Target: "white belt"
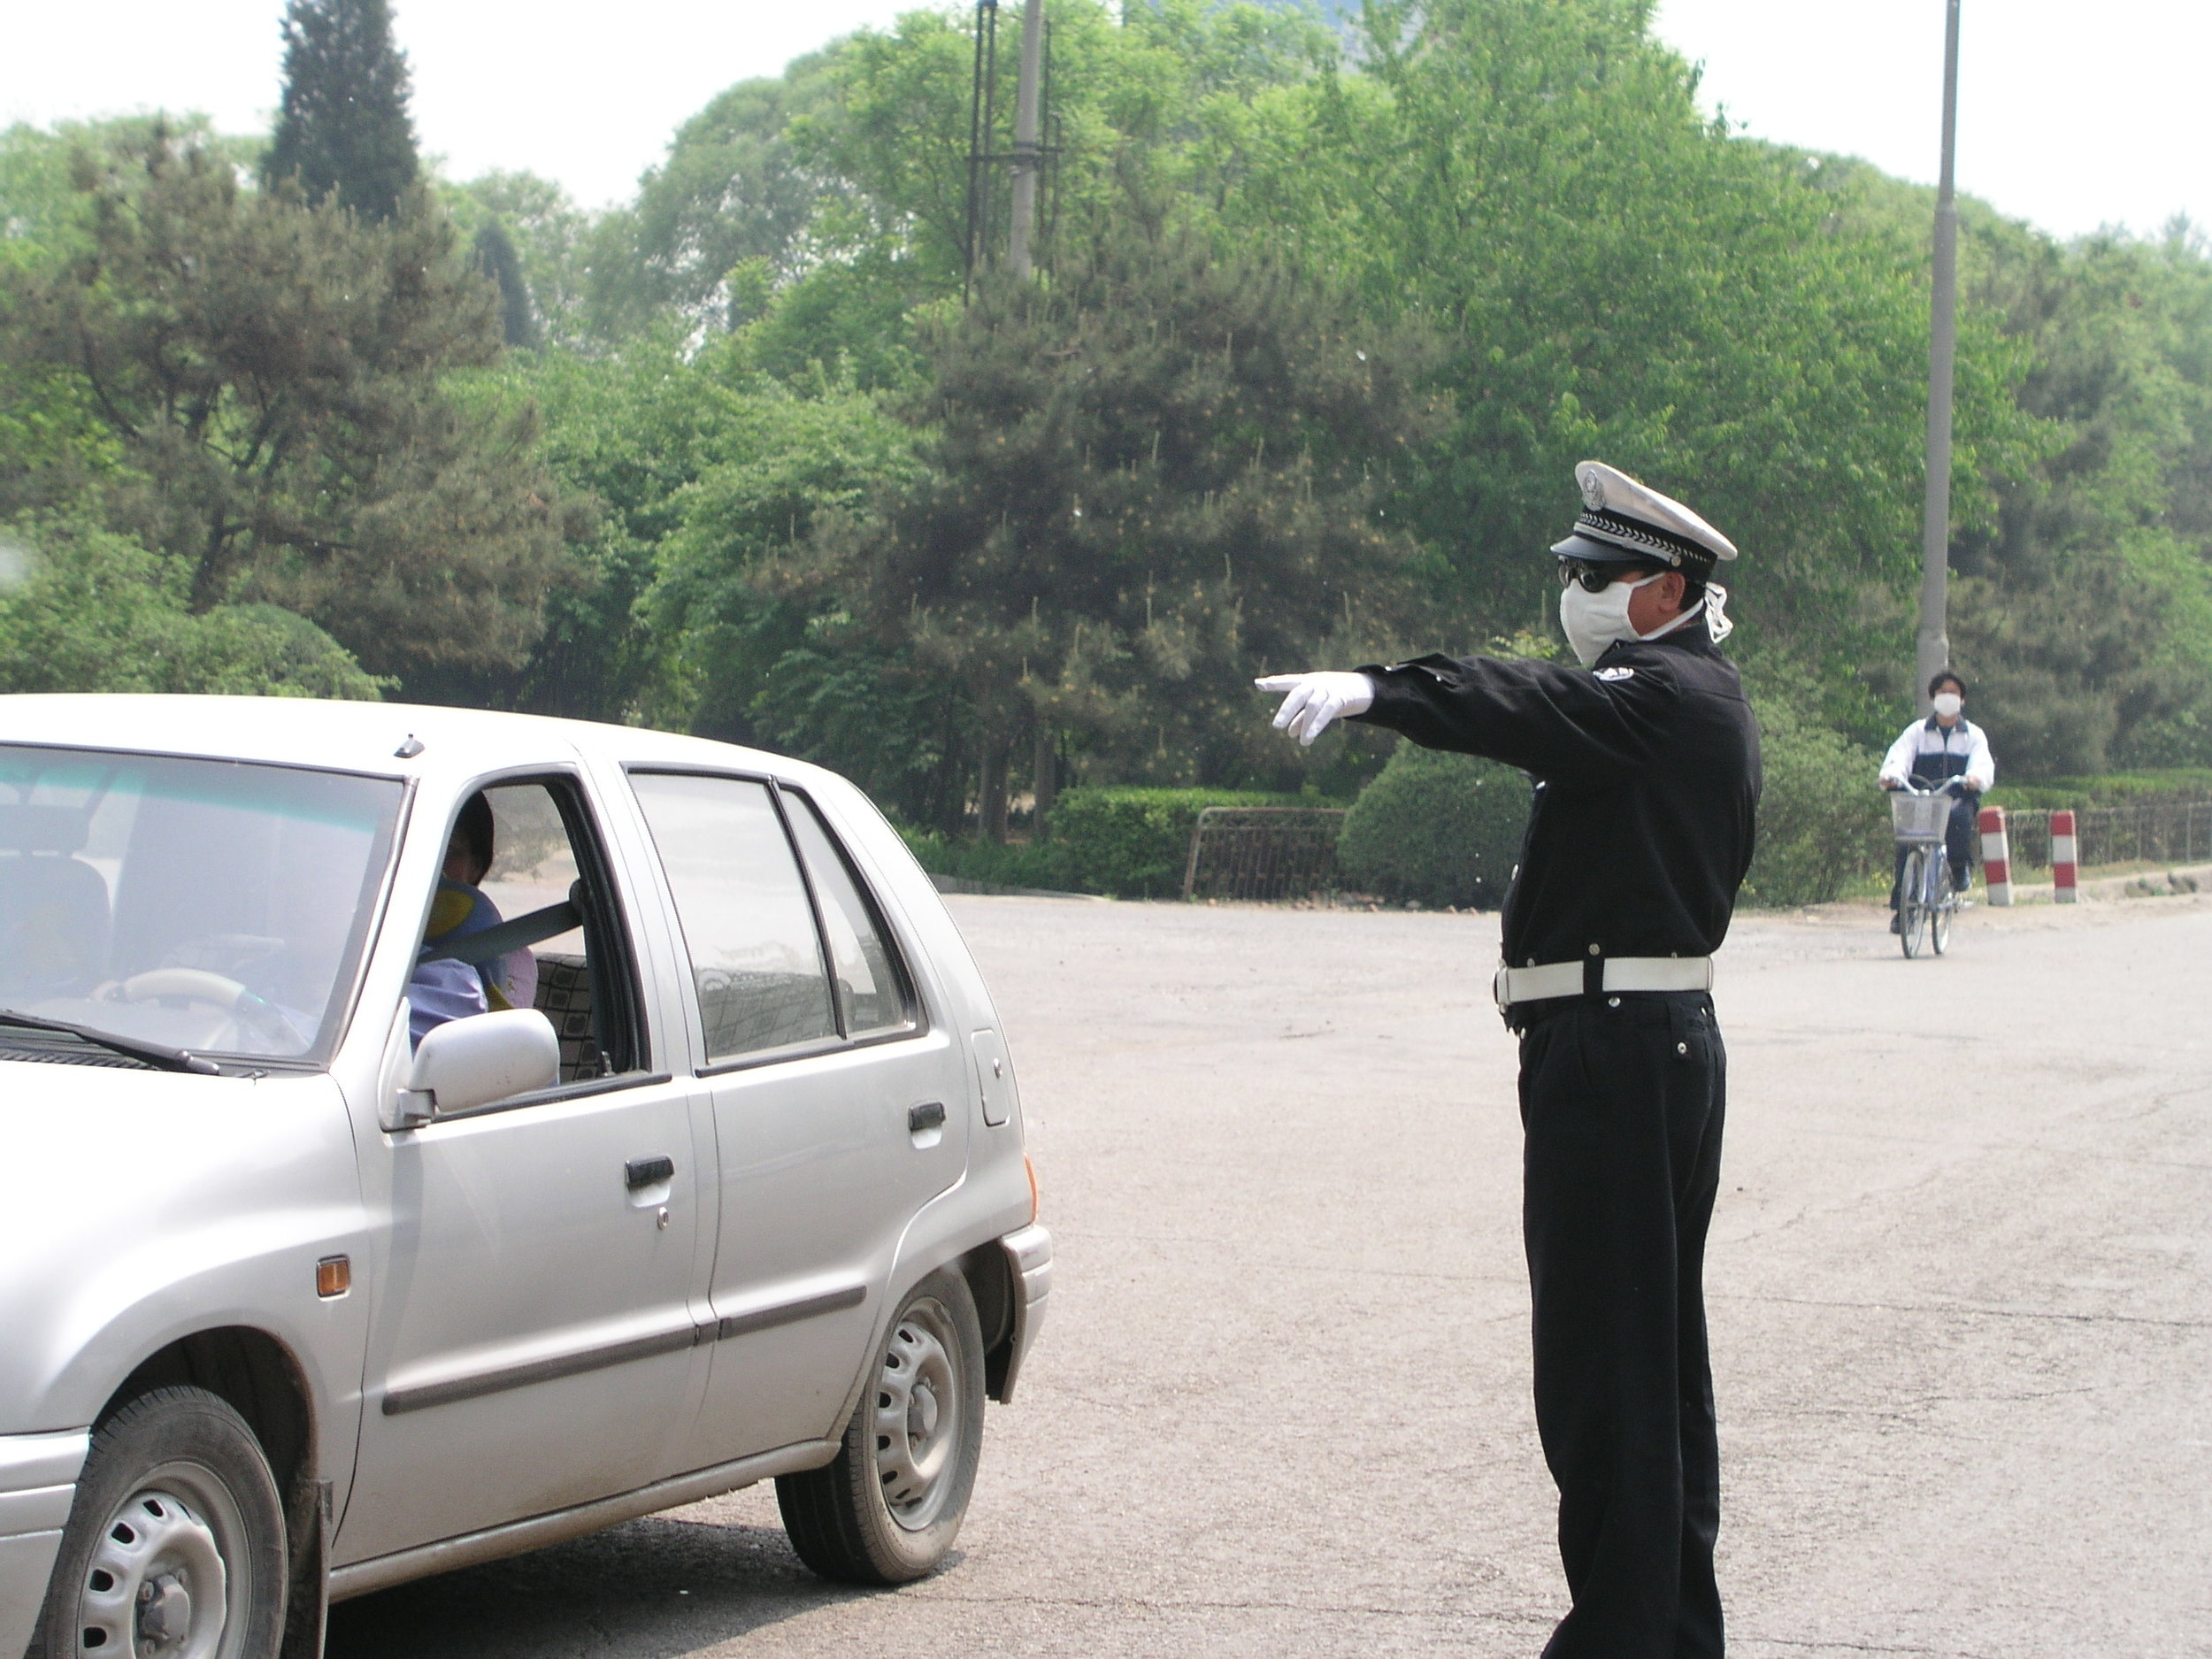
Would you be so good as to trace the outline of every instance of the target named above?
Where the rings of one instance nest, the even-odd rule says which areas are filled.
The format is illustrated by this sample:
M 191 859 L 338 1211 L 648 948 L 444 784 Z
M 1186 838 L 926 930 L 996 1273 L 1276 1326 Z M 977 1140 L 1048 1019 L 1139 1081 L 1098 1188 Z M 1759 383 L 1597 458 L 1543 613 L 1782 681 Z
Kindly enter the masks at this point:
M 1601 966 L 1602 992 L 1668 992 L 1710 990 L 1715 980 L 1712 957 L 1657 958 L 1624 957 L 1605 959 Z M 1586 987 L 1586 964 L 1572 961 L 1520 968 L 1500 967 L 1494 981 L 1494 995 L 1502 1010 L 1517 1004 L 1584 995 Z

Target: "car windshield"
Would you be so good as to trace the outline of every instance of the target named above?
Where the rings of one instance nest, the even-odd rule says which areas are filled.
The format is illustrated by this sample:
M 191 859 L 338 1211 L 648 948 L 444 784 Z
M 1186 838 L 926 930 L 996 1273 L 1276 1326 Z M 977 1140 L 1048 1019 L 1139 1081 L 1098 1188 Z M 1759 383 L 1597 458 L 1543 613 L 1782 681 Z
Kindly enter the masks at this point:
M 403 790 L 399 781 L 276 765 L 0 745 L 0 1008 L 192 1051 L 252 1058 L 319 1061 L 329 1051 L 388 856 Z M 0 1024 L 0 1043 L 17 1045 L 24 1032 Z

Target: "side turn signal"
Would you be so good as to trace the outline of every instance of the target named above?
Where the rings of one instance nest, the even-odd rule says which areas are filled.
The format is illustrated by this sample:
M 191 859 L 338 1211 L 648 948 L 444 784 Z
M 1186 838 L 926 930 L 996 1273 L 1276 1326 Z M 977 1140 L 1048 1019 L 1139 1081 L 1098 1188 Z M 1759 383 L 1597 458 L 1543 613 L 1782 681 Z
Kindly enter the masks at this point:
M 351 1279 L 349 1256 L 339 1255 L 319 1259 L 316 1268 L 316 1287 L 319 1297 L 328 1299 L 342 1296 L 349 1291 Z

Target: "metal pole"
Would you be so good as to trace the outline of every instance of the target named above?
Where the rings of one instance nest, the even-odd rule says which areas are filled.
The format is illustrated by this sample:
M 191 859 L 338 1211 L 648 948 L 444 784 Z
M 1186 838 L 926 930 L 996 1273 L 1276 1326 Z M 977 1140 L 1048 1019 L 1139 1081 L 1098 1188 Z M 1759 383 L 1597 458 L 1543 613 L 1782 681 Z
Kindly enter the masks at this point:
M 1031 237 L 1034 221 L 1040 170 L 1039 130 L 1040 92 L 1042 46 L 1042 0 L 1025 0 L 1018 76 L 1015 138 L 1013 152 L 1012 215 L 1009 248 L 1009 265 L 1017 280 L 1026 280 L 1032 273 Z
M 974 28 L 974 60 L 972 76 L 971 127 L 967 184 L 965 240 L 964 247 L 964 281 L 972 286 L 974 266 L 978 257 L 981 198 L 987 175 L 984 157 L 988 142 L 983 126 L 987 21 L 995 32 L 997 0 L 978 0 Z
M 1923 580 L 1917 641 L 1916 695 L 1924 716 L 1930 709 L 1926 687 L 1933 676 L 1951 665 L 1947 626 L 1947 559 L 1950 508 L 1954 373 L 1955 349 L 1957 219 L 1955 202 L 1955 142 L 1961 0 L 1947 0 L 1947 15 L 1941 164 L 1934 229 L 1930 374 L 1927 419 Z

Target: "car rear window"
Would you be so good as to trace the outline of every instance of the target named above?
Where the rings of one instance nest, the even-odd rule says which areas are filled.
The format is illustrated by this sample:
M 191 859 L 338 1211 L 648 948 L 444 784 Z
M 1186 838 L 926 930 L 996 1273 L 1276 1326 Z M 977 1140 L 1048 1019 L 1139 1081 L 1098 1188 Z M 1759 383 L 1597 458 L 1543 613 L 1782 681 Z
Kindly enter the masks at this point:
M 708 774 L 634 773 L 632 780 L 665 872 L 692 967 L 709 1063 L 838 1036 L 837 1016 L 808 889 L 767 784 Z

